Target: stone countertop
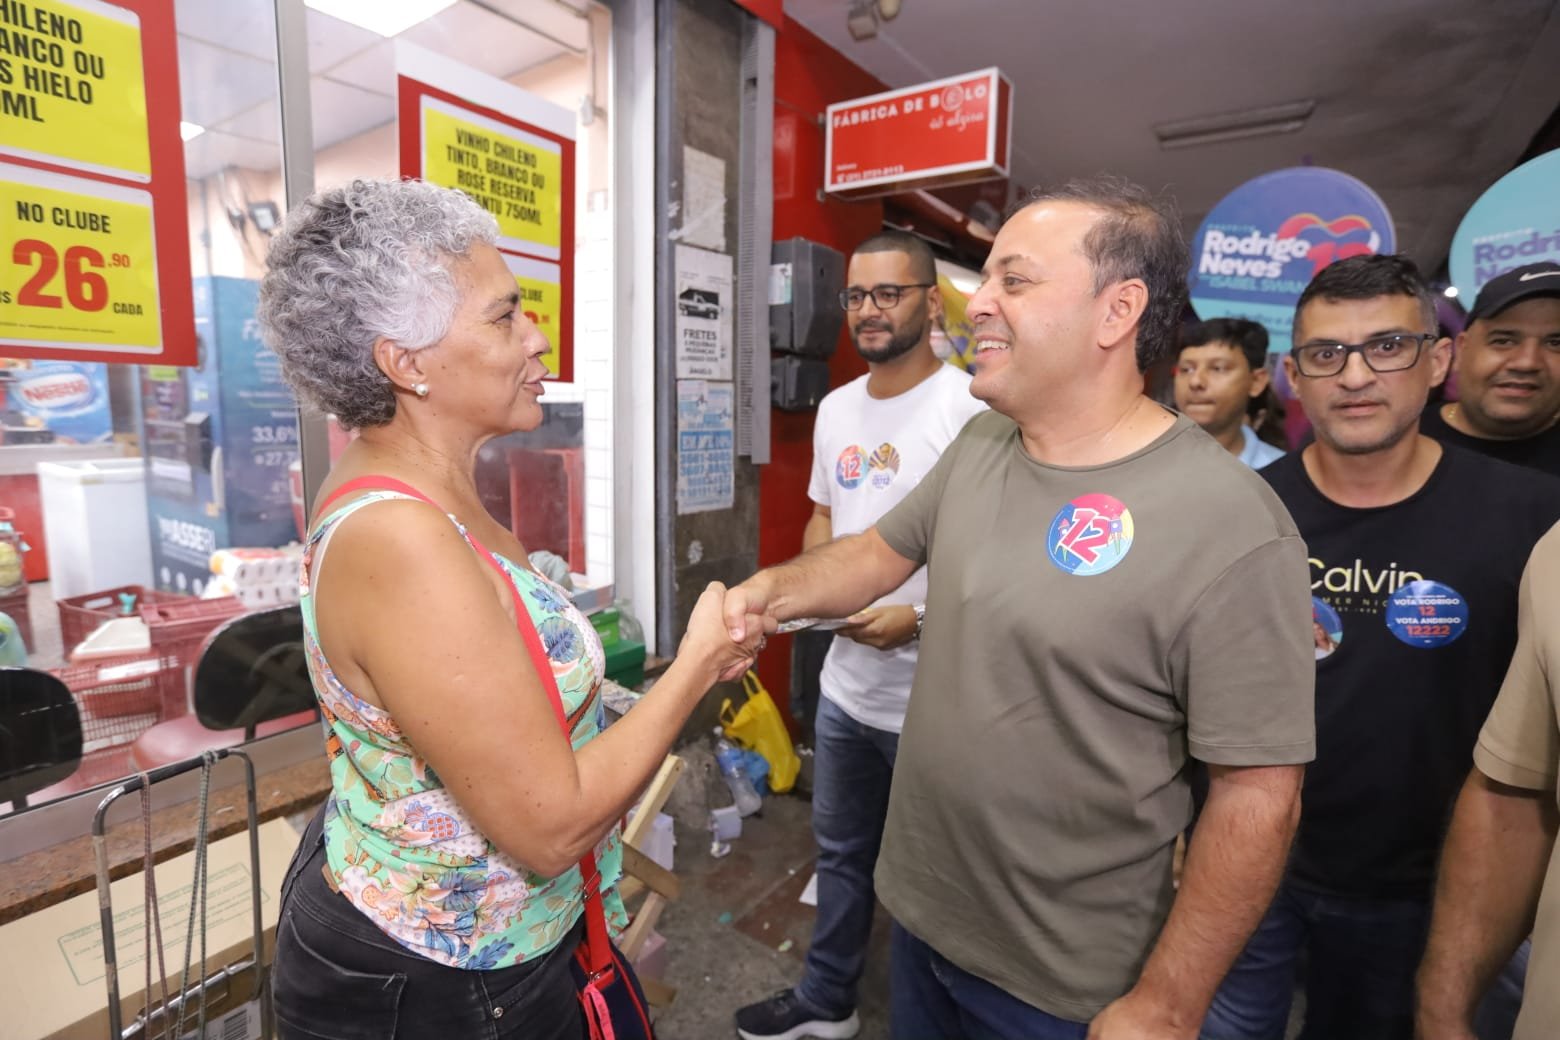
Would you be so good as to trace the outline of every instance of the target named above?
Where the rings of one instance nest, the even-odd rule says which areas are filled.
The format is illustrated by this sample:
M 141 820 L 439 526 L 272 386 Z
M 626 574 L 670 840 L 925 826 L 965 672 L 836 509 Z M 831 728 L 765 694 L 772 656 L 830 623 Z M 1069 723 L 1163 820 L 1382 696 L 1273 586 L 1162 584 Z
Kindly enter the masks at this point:
M 0 876 L 0 925 L 96 889 L 96 864 L 90 833 L 8 862 Z M 314 809 L 330 791 L 330 773 L 323 756 L 257 777 L 257 810 L 259 822 Z M 153 812 L 152 823 L 154 861 L 160 863 L 189 851 L 194 847 L 197 802 L 192 800 Z M 138 872 L 145 858 L 143 823 L 137 818 L 111 828 L 107 834 L 110 875 L 114 880 Z M 247 826 L 246 791 L 242 783 L 213 792 L 209 800 L 210 842 L 242 831 Z M 132 802 L 140 796 L 130 794 L 123 797 Z

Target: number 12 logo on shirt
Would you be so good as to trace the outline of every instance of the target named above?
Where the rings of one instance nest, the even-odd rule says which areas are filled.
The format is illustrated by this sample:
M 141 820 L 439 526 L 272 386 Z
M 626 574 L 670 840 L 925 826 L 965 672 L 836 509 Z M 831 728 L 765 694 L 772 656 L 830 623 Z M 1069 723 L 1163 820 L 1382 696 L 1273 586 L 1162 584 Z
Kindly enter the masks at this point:
M 1048 552 L 1053 563 L 1068 574 L 1091 576 L 1106 572 L 1122 561 L 1130 550 L 1134 535 L 1134 524 L 1130 512 L 1122 502 L 1107 494 L 1096 493 L 1080 496 L 1061 508 L 1053 520 L 1048 535 Z

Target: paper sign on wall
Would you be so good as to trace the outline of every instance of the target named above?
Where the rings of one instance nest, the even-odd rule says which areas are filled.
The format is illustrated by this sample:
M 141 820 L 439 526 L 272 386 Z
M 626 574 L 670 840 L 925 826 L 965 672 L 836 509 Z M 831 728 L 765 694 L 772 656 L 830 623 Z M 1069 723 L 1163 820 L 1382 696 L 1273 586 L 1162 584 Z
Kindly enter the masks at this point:
M 677 383 L 678 423 L 677 511 L 679 515 L 732 508 L 734 498 L 734 392 L 733 383 L 678 379 Z
M 727 197 L 725 187 L 726 163 L 718 157 L 685 145 L 683 169 L 682 219 L 679 237 L 682 242 L 720 252 L 726 249 L 725 225 Z
M 732 378 L 733 300 L 732 256 L 678 244 L 675 251 L 676 329 L 676 375 L 678 379 L 701 378 L 728 380 Z

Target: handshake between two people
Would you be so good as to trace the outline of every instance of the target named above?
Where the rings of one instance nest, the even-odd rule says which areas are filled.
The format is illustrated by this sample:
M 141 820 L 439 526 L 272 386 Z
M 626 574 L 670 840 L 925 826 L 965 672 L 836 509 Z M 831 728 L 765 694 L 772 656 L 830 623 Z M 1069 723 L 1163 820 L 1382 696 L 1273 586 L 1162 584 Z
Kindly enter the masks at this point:
M 716 681 L 731 681 L 741 677 L 754 663 L 767 641 L 767 636 L 778 628 L 778 620 L 765 612 L 761 598 L 751 603 L 744 586 L 728 588 L 720 582 L 710 582 L 695 604 L 678 651 L 678 657 L 702 663 L 714 671 Z
M 720 582 L 710 582 L 693 609 L 678 655 L 687 655 L 715 667 L 718 681 L 729 681 L 744 675 L 781 622 L 761 574 L 729 589 Z M 868 607 L 849 616 L 835 631 L 839 635 L 882 651 L 907 644 L 915 638 L 918 626 L 915 609 L 907 604 Z

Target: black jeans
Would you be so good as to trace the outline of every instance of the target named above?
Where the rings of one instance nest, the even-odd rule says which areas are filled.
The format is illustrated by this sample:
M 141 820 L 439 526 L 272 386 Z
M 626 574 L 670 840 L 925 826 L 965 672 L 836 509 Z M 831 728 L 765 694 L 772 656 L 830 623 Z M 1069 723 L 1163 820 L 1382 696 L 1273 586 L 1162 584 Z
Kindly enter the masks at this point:
M 568 965 L 584 933 L 583 918 L 551 952 L 531 962 L 494 970 L 464 970 L 424 958 L 400 946 L 326 883 L 322 870 L 325 857 L 318 814 L 307 830 L 284 880 L 272 979 L 277 1032 L 281 1040 L 402 1040 L 444 1037 L 541 1040 L 580 1040 L 588 1034 Z

